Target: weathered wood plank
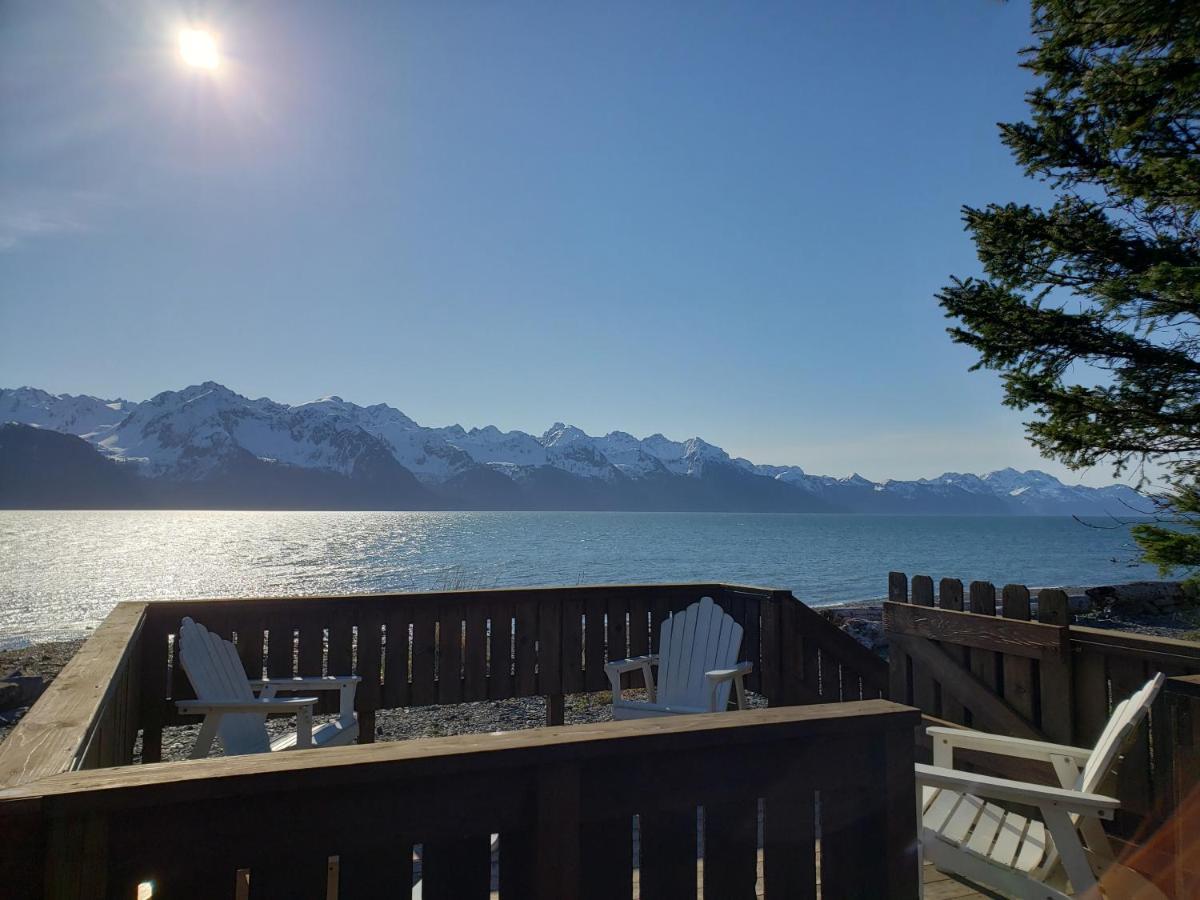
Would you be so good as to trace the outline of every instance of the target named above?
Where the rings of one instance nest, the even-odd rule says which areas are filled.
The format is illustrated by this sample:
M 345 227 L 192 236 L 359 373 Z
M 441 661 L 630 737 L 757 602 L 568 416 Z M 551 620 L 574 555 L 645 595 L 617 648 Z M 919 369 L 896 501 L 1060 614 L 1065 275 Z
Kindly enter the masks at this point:
M 382 682 L 382 671 L 383 611 L 378 607 L 371 607 L 362 610 L 359 617 L 358 633 L 357 673 L 362 679 L 355 692 L 355 705 L 359 715 L 360 728 L 359 743 L 371 743 L 375 736 L 374 722 L 376 710 L 381 706 Z
M 384 664 L 385 674 L 382 703 L 385 708 L 394 708 L 408 705 L 410 700 L 410 626 L 412 619 L 412 605 L 404 602 L 387 605 L 385 614 L 386 644 Z
M 788 693 L 784 686 L 785 671 L 789 680 L 802 678 L 802 661 L 798 652 L 798 640 L 794 642 L 784 635 L 782 602 L 776 599 L 764 600 L 760 603 L 760 656 L 756 668 L 761 669 L 759 689 L 767 698 L 770 705 L 789 702 Z
M 705 897 L 719 897 L 731 900 L 755 900 L 757 873 L 757 837 L 758 803 L 756 797 L 750 796 L 741 802 L 704 804 L 704 853 L 703 888 Z
M 438 702 L 444 704 L 461 702 L 463 689 L 462 661 L 464 610 L 461 602 L 447 601 L 437 606 L 438 624 Z
M 631 656 L 647 655 L 650 651 L 650 599 L 648 595 L 634 595 L 629 598 L 629 651 Z
M 1200 671 L 1200 643 L 1150 635 L 1081 626 L 1071 624 L 1071 645 L 1086 650 L 1096 649 L 1108 655 L 1141 658 L 1155 664 L 1166 665 L 1177 665 L 1189 670 Z
M 936 683 L 931 674 L 920 667 L 914 667 L 911 675 L 913 698 L 913 704 L 925 712 L 935 715 L 940 715 Z M 934 604 L 934 590 L 932 577 L 924 575 L 914 575 L 911 580 L 911 606 L 905 604 L 900 606 L 900 610 L 910 610 L 916 614 L 920 608 L 931 608 Z
M 538 624 L 538 601 L 535 596 L 517 600 L 515 610 L 516 632 L 515 636 L 516 654 L 515 662 L 516 666 L 515 688 L 517 696 L 532 696 L 537 694 L 537 674 L 538 652 L 537 644 Z
M 1073 664 L 1073 673 L 1076 720 L 1076 736 L 1083 746 L 1093 746 L 1100 736 L 1110 714 L 1108 678 L 1106 666 L 1106 656 L 1099 652 L 1079 652 Z
M 944 578 L 939 582 L 938 597 L 938 606 L 942 609 L 962 612 L 964 604 L 964 594 L 962 582 L 958 579 Z M 966 724 L 966 709 L 949 692 L 941 690 L 941 713 L 944 718 L 957 723 Z M 965 647 L 947 642 L 941 647 L 952 660 L 965 668 L 969 666 L 969 650 Z
M 1041 703 L 1041 718 L 1043 729 L 1050 739 L 1060 743 L 1071 744 L 1075 742 L 1074 716 L 1075 712 L 1073 668 L 1073 654 L 1067 653 L 1060 657 L 1046 657 L 1039 661 L 1039 672 Z M 1069 627 L 1072 617 L 1067 596 L 1062 590 L 1039 590 L 1038 599 L 1038 618 L 1040 622 L 1062 627 Z
M 306 616 L 300 627 L 298 650 L 297 674 L 303 677 L 312 677 L 324 675 L 324 652 L 325 634 L 323 621 L 314 616 Z M 247 676 L 253 678 L 259 676 Z M 239 657 L 241 652 L 239 647 Z
M 917 815 L 913 799 L 916 794 L 914 766 L 914 745 L 910 736 L 902 732 L 889 732 L 876 746 L 876 753 L 881 747 L 883 754 L 880 791 L 882 804 L 880 816 L 883 828 L 881 853 L 884 887 L 878 896 L 915 899 L 921 895 L 920 878 L 920 862 L 916 838 L 918 834 Z
M 265 623 L 259 616 L 243 615 L 237 627 L 237 651 L 249 678 L 258 679 L 265 677 L 264 661 Z M 178 626 L 178 620 L 173 625 Z
M 912 703 L 910 664 L 909 656 L 895 643 L 890 643 L 889 648 L 888 664 L 889 668 L 889 698 L 897 703 Z M 908 604 L 908 582 L 905 573 L 890 572 L 888 578 L 888 602 L 898 604 Z
M 489 606 L 489 653 L 490 663 L 488 681 L 488 696 L 492 699 L 503 699 L 515 696 L 513 635 L 515 616 L 512 594 L 504 594 L 494 599 Z
M 463 662 L 464 674 L 462 700 L 467 701 L 487 700 L 487 658 L 488 654 L 487 613 L 486 604 L 479 602 L 472 602 L 465 605 L 465 640 L 463 652 Z
M 1133 837 L 1142 818 L 1150 811 L 1152 793 L 1148 722 L 1143 720 L 1126 749 L 1123 760 L 1117 767 L 1116 794 L 1121 800 L 1121 806 L 1115 815 L 1114 824 L 1119 835 Z M 1143 686 L 1149 677 L 1145 661 L 1115 657 L 1108 660 L 1108 668 L 1114 704 L 1126 699 Z
M 562 602 L 561 624 L 562 646 L 561 650 L 562 690 L 570 693 L 583 691 L 585 686 L 583 663 L 583 625 L 584 603 L 582 597 L 569 596 Z
M 269 678 L 290 678 L 297 674 L 295 670 L 295 628 L 290 622 L 272 623 L 268 633 L 267 656 L 267 672 Z M 348 674 L 350 670 L 348 666 L 341 674 Z
M 349 601 L 337 605 L 331 610 L 328 629 L 327 666 L 327 674 L 336 676 L 349 674 L 353 671 L 354 613 Z M 268 644 L 268 653 L 272 645 Z
M 772 783 L 764 799 L 763 830 L 763 872 L 765 896 L 814 900 L 817 896 L 816 833 L 815 796 L 811 786 L 794 769 Z
M 883 625 L 887 630 L 931 641 L 938 641 L 1034 659 L 1042 659 L 1045 655 L 1063 656 L 1069 653 L 1069 630 L 1060 626 L 1004 618 L 986 617 L 986 613 L 962 612 L 883 602 Z
M 664 810 L 642 811 L 639 816 L 640 826 L 640 892 L 643 897 L 696 898 L 697 894 L 697 817 L 695 807 L 679 810 Z
M 603 820 L 584 823 L 582 828 L 581 849 L 581 892 L 584 900 L 632 900 L 633 853 L 632 815 L 624 815 Z
M 746 686 L 749 691 L 761 692 L 764 669 L 761 644 L 762 636 L 761 609 L 768 602 L 764 599 L 747 596 L 745 602 L 745 620 L 742 652 L 739 658 L 753 663 L 754 667 L 752 671 L 746 678 Z
M 1000 681 L 1000 655 L 992 650 L 972 647 L 968 662 L 968 667 L 972 675 L 992 693 L 998 696 L 1002 689 Z M 996 613 L 996 598 L 994 586 L 990 582 L 974 581 L 969 586 L 968 600 L 970 612 L 977 615 L 995 617 Z M 974 707 L 967 703 L 971 716 L 971 725 L 979 726 Z
M 971 673 L 961 668 L 939 648 L 922 639 L 896 633 L 890 638 L 920 665 L 928 667 L 943 686 L 943 691 L 951 694 L 961 703 L 972 711 L 975 727 L 988 731 L 1033 739 L 1045 740 L 1043 734 L 1032 726 L 997 694 L 993 687 L 984 683 Z
M 1007 652 L 1003 659 L 1003 694 L 1006 701 L 1031 724 L 1037 725 L 1038 699 L 1035 694 L 1034 662 L 1027 657 Z M 1031 613 L 1030 596 L 1028 589 L 1024 585 L 1010 584 L 1003 587 L 1001 601 L 1004 621 L 1029 621 Z
M 604 664 L 607 660 L 605 648 L 606 635 L 605 616 L 605 599 L 598 595 L 587 596 L 585 604 L 586 617 L 585 646 L 585 684 L 588 691 L 602 690 L 608 687 L 608 681 L 604 671 Z
M 147 603 L 119 603 L 57 676 L 40 699 L 21 720 L 0 747 L 0 785 L 14 786 L 75 768 L 122 689 L 122 676 L 142 653 L 140 643 Z M 165 635 L 160 635 L 164 640 L 159 649 L 165 651 Z M 159 672 L 166 668 L 160 663 Z
M 627 619 L 628 610 L 626 598 L 620 594 L 615 594 L 607 598 L 605 610 L 606 616 L 605 622 L 606 632 L 606 652 L 607 660 L 617 660 L 629 658 Z
M 435 679 L 435 668 L 437 629 L 435 608 L 430 603 L 417 603 L 413 612 L 412 675 L 410 694 L 412 704 L 419 705 L 434 704 L 437 699 L 437 685 Z
M 563 664 L 562 616 L 563 612 L 562 602 L 556 598 L 541 599 L 538 608 L 538 691 L 543 695 L 561 695 L 563 688 L 562 668 Z
M 1037 659 L 1049 656 L 1062 657 L 1069 653 L 1069 630 L 1064 627 L 990 616 L 973 612 L 962 612 L 886 602 L 883 607 L 885 630 L 928 640 Z
M 544 899 L 578 900 L 581 895 L 581 802 L 580 769 L 578 765 L 566 764 L 545 767 L 538 771 L 536 791 L 536 825 L 534 830 L 536 846 L 535 897 Z

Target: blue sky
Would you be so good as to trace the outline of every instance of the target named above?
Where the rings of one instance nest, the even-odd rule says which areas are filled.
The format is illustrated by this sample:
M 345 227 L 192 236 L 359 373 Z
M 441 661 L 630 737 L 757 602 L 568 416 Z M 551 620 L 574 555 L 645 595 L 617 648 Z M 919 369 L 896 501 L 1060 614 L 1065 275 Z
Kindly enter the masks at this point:
M 1018 413 L 1002 409 L 995 375 L 967 372 L 973 356 L 950 342 L 934 294 L 950 275 L 978 271 L 958 210 L 962 203 L 1045 199 L 1043 188 L 1024 179 L 998 141 L 995 122 L 1022 118 L 1029 77 L 1017 67 L 1017 50 L 1031 41 L 1024 2 L 636 3 L 44 3 L 14 1 L 0 11 L 0 384 L 136 398 L 213 378 L 243 393 L 297 403 L 334 392 L 361 403 L 389 402 L 425 424 L 500 425 L 539 433 L 557 419 L 592 431 L 698 435 L 758 462 L 799 464 L 814 472 L 900 478 L 1014 465 L 1065 473 L 1024 444 Z M 176 35 L 189 23 L 217 32 L 223 63 L 212 73 L 182 65 Z

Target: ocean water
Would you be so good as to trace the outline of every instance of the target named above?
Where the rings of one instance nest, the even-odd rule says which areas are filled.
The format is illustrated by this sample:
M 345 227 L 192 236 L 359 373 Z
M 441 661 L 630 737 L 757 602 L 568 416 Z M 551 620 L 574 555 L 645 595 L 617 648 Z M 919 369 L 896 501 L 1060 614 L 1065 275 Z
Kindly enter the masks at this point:
M 1090 528 L 1069 518 L 959 517 L 703 513 L 49 511 L 0 511 L 0 647 L 84 635 L 120 600 L 339 593 L 625 582 L 717 581 L 787 588 L 813 606 L 885 595 L 888 570 L 1043 586 L 1097 584 L 1157 577 L 1154 568 L 1140 564 L 1127 527 L 1105 520 Z

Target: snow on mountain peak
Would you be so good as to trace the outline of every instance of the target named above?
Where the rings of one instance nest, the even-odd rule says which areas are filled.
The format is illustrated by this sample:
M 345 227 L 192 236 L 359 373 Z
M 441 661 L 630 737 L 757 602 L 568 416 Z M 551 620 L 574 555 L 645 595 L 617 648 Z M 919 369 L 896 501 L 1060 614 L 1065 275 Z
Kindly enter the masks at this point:
M 502 431 L 493 425 L 464 430 L 459 424 L 441 428 L 423 427 L 394 407 L 379 403 L 364 408 L 333 394 L 298 406 L 245 397 L 212 380 L 178 390 L 163 392 L 140 404 L 85 396 L 53 395 L 33 387 L 0 390 L 0 423 L 10 421 L 81 435 L 110 457 L 138 463 L 143 473 L 193 481 L 246 457 L 351 476 L 364 459 L 370 466 L 386 455 L 430 485 L 442 484 L 483 466 L 520 484 L 535 484 L 546 469 L 604 482 L 671 477 L 705 478 L 709 466 L 727 466 L 747 477 L 779 482 L 778 491 L 801 490 L 827 507 L 864 511 L 955 511 L 990 513 L 1015 512 L 1042 514 L 1146 506 L 1146 499 L 1122 484 L 1099 488 L 1064 484 L 1044 471 L 1007 468 L 982 475 L 948 472 L 929 480 L 872 482 L 857 473 L 847 478 L 810 475 L 798 466 L 755 465 L 697 437 L 675 442 L 658 432 L 642 439 L 620 430 L 595 438 L 578 428 L 557 421 L 539 437 L 520 431 Z M 782 505 L 803 502 L 787 498 Z

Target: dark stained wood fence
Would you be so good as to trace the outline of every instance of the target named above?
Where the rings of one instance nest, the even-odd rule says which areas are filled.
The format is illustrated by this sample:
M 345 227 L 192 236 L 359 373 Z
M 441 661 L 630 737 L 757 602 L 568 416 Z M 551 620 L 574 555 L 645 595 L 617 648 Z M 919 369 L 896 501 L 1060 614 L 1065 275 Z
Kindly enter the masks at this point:
M 966 590 L 958 579 L 942 579 L 935 588 L 931 577 L 891 573 L 884 622 L 889 642 L 890 698 L 952 723 L 1012 735 L 1088 747 L 1095 743 L 1114 706 L 1159 671 L 1169 676 L 1200 674 L 1200 644 L 1190 642 L 1073 625 L 1066 594 L 1058 589 L 1038 592 L 1036 622 L 1031 614 L 1031 592 L 1023 585 L 1009 584 L 998 591 L 990 582 L 972 582 Z M 1174 756 L 1165 728 L 1167 719 L 1160 699 L 1119 768 L 1114 790 L 1123 802 L 1112 830 L 1129 838 L 1157 826 L 1168 808 Z
M 881 698 L 886 692 L 886 664 L 785 591 L 712 584 L 597 586 L 332 597 L 165 601 L 148 604 L 141 656 L 143 761 L 160 759 L 162 727 L 181 722 L 173 702 L 194 696 L 178 663 L 176 638 L 181 618 L 188 615 L 234 643 L 251 678 L 353 673 L 362 677 L 356 700 L 364 741 L 373 738 L 375 712 L 380 709 L 536 696 L 548 697 L 552 724 L 561 724 L 562 694 L 609 690 L 603 663 L 656 651 L 663 619 L 708 595 L 745 628 L 741 656 L 755 664 L 746 687 L 765 695 L 773 705 Z
M 139 884 L 152 883 L 155 898 L 365 898 L 410 896 L 413 844 L 421 844 L 425 900 L 489 898 L 489 834 L 499 834 L 499 897 L 630 899 L 636 866 L 643 898 L 696 897 L 698 844 L 701 839 L 705 897 L 754 900 L 760 852 L 765 898 L 817 897 L 818 872 L 824 897 L 918 897 L 912 732 L 920 717 L 914 710 L 874 701 L 410 741 L 298 754 L 275 754 L 71 773 L 0 792 L 0 822 L 17 822 L 55 861 L 44 866 L 36 853 L 4 860 L 6 897 L 134 898 Z M 640 819 L 639 858 L 633 858 L 633 817 Z M 757 834 L 760 807 L 763 815 L 761 851 Z

